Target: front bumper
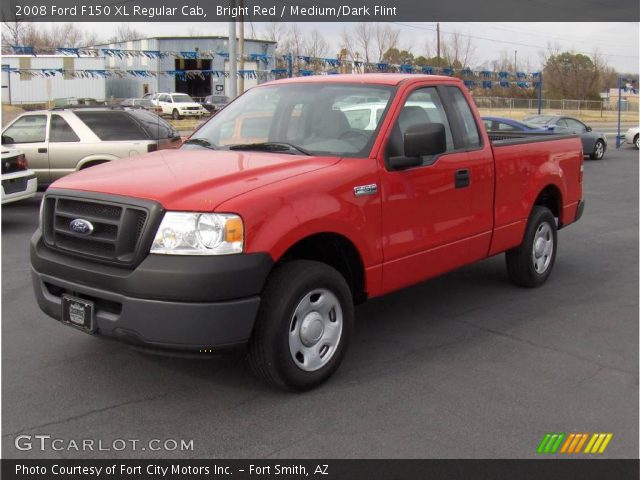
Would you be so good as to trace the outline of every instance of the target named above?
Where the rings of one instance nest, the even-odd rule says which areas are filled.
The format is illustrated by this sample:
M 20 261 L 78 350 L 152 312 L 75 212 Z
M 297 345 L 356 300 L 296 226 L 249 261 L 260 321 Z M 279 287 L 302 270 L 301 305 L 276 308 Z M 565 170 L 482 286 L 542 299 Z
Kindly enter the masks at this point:
M 208 113 L 206 110 L 192 110 L 194 111 L 188 110 L 179 110 L 179 115 L 184 116 L 202 116 Z
M 57 320 L 62 317 L 62 295 L 66 294 L 94 302 L 94 333 L 130 343 L 149 347 L 195 351 L 245 343 L 249 339 L 260 303 L 260 293 L 273 262 L 267 253 L 198 258 L 163 255 L 150 255 L 134 270 L 122 269 L 60 254 L 43 245 L 41 235 L 38 230 L 31 241 L 32 281 L 37 301 L 43 312 Z

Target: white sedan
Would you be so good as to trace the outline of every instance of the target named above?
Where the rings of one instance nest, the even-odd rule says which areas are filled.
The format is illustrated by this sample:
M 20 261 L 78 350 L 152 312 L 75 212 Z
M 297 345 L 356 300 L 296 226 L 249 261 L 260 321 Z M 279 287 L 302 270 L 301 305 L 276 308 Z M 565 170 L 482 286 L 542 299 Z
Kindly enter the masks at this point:
M 33 197 L 37 189 L 37 180 L 34 172 L 28 168 L 27 160 L 24 154 L 18 150 L 2 147 L 1 158 L 2 163 L 1 174 L 2 191 L 1 198 L 1 203 L 3 204 L 17 201 Z
M 633 127 L 635 128 L 631 128 L 626 132 L 625 137 L 625 142 L 631 144 L 635 145 L 635 149 L 640 149 L 639 141 L 640 137 L 639 138 L 640 127 Z

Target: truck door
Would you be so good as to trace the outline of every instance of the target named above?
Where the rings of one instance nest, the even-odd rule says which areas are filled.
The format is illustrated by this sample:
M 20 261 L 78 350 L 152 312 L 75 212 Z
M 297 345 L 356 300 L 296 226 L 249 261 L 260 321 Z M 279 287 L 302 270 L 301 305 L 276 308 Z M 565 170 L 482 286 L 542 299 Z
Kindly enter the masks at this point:
M 21 151 L 25 155 L 30 169 L 34 170 L 38 180 L 39 185 L 45 185 L 50 183 L 47 134 L 48 114 L 25 114 L 19 117 L 9 126 L 2 132 L 2 144 Z
M 381 175 L 383 237 L 383 291 L 390 291 L 423 280 L 486 256 L 489 248 L 493 223 L 493 159 L 490 145 L 484 141 L 465 96 L 457 86 L 417 87 L 409 92 L 404 101 L 402 109 L 396 114 L 386 147 L 383 151 L 384 165 Z M 404 154 L 403 139 L 408 126 L 422 123 L 443 123 L 447 138 L 447 151 L 434 157 L 423 157 L 422 165 L 402 170 L 391 171 L 386 160 L 391 156 Z

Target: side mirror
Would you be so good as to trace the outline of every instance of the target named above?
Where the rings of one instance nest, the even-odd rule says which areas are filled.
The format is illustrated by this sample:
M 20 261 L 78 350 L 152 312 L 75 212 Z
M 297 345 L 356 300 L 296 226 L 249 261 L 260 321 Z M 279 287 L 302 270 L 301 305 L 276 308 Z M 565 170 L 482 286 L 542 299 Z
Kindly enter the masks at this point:
M 591 132 L 592 131 L 592 127 L 588 126 L 586 126 L 586 130 L 587 132 Z
M 8 136 L 2 135 L 0 140 L 2 145 L 15 144 L 14 139 Z
M 390 157 L 389 164 L 392 169 L 402 169 L 421 165 L 423 161 L 422 156 L 431 156 L 440 154 L 446 151 L 446 132 L 443 124 L 439 123 L 423 123 L 413 125 L 408 127 L 404 135 L 404 156 Z

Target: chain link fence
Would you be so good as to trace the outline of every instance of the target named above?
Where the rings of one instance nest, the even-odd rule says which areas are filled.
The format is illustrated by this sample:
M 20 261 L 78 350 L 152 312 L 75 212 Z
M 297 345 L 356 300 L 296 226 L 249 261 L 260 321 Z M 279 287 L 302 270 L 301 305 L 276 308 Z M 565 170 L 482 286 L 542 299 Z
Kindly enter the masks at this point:
M 556 100 L 548 99 L 542 99 L 541 105 L 543 111 L 570 112 L 593 111 L 618 111 L 618 101 L 569 100 L 567 99 Z M 490 97 L 480 97 L 476 96 L 474 99 L 478 107 L 482 109 L 511 110 L 538 110 L 538 99 Z M 621 111 L 628 112 L 638 108 L 638 104 L 624 99 L 621 103 Z

